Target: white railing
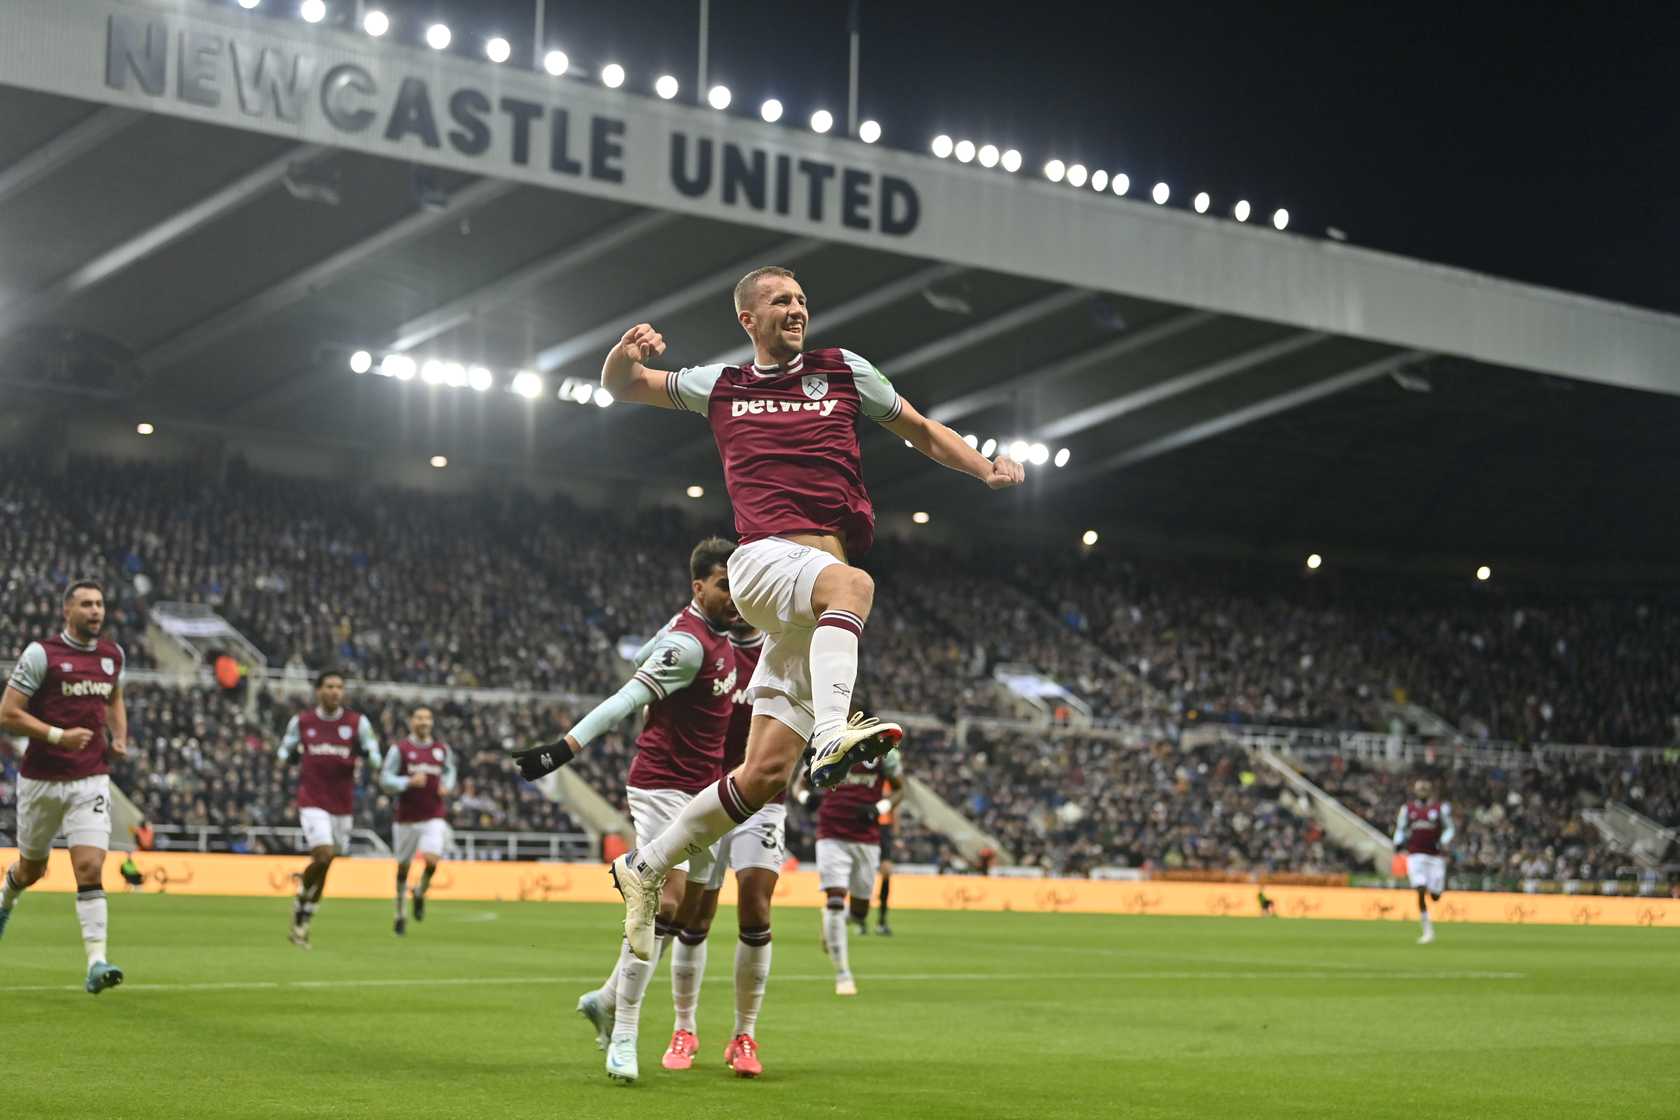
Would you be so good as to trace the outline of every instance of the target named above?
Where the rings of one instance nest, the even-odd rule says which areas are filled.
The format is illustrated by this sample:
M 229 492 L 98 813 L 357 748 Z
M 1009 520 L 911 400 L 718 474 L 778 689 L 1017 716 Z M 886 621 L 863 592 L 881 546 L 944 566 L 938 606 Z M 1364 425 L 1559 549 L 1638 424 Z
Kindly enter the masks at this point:
M 462 860 L 551 861 L 587 860 L 593 858 L 595 846 L 589 835 L 579 832 L 555 833 L 479 831 L 450 831 L 450 847 L 445 858 Z M 152 826 L 157 851 L 234 852 L 279 851 L 303 854 L 308 850 L 301 828 L 293 826 L 235 826 L 162 824 Z M 350 854 L 389 857 L 393 854 L 384 837 L 372 829 L 356 828 L 351 833 Z

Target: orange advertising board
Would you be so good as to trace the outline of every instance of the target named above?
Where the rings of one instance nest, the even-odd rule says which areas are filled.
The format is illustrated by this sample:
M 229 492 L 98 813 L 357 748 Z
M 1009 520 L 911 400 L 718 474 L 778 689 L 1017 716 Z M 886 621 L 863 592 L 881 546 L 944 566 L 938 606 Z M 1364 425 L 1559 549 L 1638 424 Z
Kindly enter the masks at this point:
M 1183 882 L 899 875 L 894 879 L 893 905 L 908 909 L 1240 917 L 1259 917 L 1258 891 L 1253 885 Z M 1450 892 L 1431 908 L 1437 921 L 1518 924 L 1626 925 L 1680 929 L 1680 899 L 1472 892 Z M 444 862 L 432 883 L 431 894 L 436 900 L 617 902 L 618 898 L 603 864 L 488 862 Z M 304 857 L 152 852 L 134 853 L 148 891 L 180 894 L 283 897 L 292 894 Z M 1281 918 L 1414 921 L 1417 917 L 1415 897 L 1411 891 L 1309 886 L 1266 885 Z M 392 860 L 355 858 L 335 862 L 327 893 L 336 898 L 389 898 L 394 872 Z M 814 871 L 800 869 L 782 876 L 775 898 L 778 906 L 819 906 L 823 897 Z M 54 851 L 47 877 L 34 888 L 70 892 L 75 886 L 66 851 Z M 121 891 L 120 859 L 113 855 L 106 865 L 106 889 Z M 0 849 L 0 863 L 17 858 L 14 849 Z M 732 879 L 722 897 L 726 904 L 733 901 Z

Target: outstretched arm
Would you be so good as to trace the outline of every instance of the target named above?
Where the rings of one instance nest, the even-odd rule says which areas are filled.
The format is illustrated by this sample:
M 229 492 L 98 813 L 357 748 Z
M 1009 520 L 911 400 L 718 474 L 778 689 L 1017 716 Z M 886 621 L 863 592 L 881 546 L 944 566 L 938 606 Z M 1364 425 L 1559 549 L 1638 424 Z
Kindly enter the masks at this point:
M 609 353 L 603 365 L 601 384 L 615 399 L 674 410 L 679 407 L 667 390 L 669 372 L 649 368 L 644 363 L 663 353 L 666 347 L 662 336 L 650 324 L 640 323 L 628 330 Z
M 919 452 L 943 466 L 970 475 L 995 490 L 1019 484 L 1024 480 L 1024 467 L 1001 453 L 995 461 L 990 461 L 969 446 L 955 431 L 944 424 L 923 415 L 906 400 L 900 397 L 900 412 L 896 418 L 883 424 L 886 429 L 908 442 Z
M 276 761 L 283 766 L 288 762 L 292 753 L 298 749 L 301 741 L 300 718 L 296 714 L 289 721 L 276 752 Z

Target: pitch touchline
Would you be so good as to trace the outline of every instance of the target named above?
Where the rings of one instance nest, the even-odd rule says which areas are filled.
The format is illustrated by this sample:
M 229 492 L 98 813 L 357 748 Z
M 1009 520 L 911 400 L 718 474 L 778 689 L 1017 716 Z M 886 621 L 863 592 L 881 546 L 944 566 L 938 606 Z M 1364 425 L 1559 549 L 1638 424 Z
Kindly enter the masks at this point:
M 1156 970 L 1107 973 L 921 973 L 868 975 L 869 983 L 1032 981 L 1273 980 L 1519 980 L 1528 975 L 1522 972 L 1458 970 L 1386 972 L 1378 971 L 1356 972 L 1319 970 L 1259 971 Z M 310 990 L 344 988 L 390 988 L 597 983 L 598 975 L 582 976 L 503 977 L 402 979 L 398 978 L 180 983 L 134 983 L 122 985 L 128 991 L 178 991 Z M 81 985 L 0 985 L 0 992 L 22 992 L 83 991 Z M 833 974 L 772 975 L 773 981 L 785 983 L 833 983 Z M 731 983 L 730 978 L 719 976 L 706 981 L 713 984 Z

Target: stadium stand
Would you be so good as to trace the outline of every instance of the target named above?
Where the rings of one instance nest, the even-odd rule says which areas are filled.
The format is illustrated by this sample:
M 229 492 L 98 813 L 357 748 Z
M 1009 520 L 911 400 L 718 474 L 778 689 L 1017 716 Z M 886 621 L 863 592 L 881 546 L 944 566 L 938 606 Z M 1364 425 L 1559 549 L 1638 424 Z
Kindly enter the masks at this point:
M 1275 778 L 1234 747 L 1178 748 L 1171 728 L 1191 722 L 1385 729 L 1401 696 L 1436 711 L 1469 737 L 1623 744 L 1674 742 L 1680 722 L 1680 612 L 1660 594 L 1571 600 L 1525 593 L 1427 592 L 1380 575 L 1276 577 L 1229 562 L 1120 561 L 1098 553 L 1056 561 L 958 553 L 936 545 L 884 540 L 871 562 L 889 587 L 871 623 L 860 685 L 870 707 L 932 715 L 954 731 L 918 734 L 913 771 L 1031 867 L 1072 874 L 1113 863 L 1164 868 L 1347 871 L 1358 864 L 1294 811 Z M 7 654 L 57 624 L 57 592 L 72 575 L 92 573 L 111 582 L 114 630 L 136 667 L 152 663 L 145 641 L 145 605 L 167 598 L 206 603 L 233 622 L 285 673 L 341 664 L 357 677 L 447 688 L 485 686 L 598 694 L 617 686 L 626 671 L 612 650 L 650 635 L 685 598 L 687 549 L 708 529 L 671 510 L 624 516 L 582 510 L 568 501 L 330 487 L 232 465 L 219 481 L 194 467 L 73 459 L 61 473 L 29 460 L 7 460 L 0 484 L 0 567 L 13 609 L 0 623 Z M 225 696 L 142 687 L 130 691 L 136 736 L 148 746 L 118 777 L 153 821 L 213 825 L 292 824 L 288 777 L 273 772 L 269 756 L 288 709 L 264 692 L 251 716 Z M 1596 877 L 1619 863 L 1581 813 L 1611 797 L 1666 825 L 1680 821 L 1673 765 L 1619 770 L 1584 761 L 1558 770 L 1456 770 L 1448 784 L 1466 835 L 1461 870 L 1489 878 Z M 464 749 L 457 827 L 514 830 L 571 829 L 564 813 L 511 773 L 500 751 L 568 726 L 572 712 L 533 703 L 440 702 L 441 734 Z M 1020 713 L 990 675 L 1001 663 L 1027 664 L 1086 700 L 1096 723 L 1132 730 L 1116 738 L 970 728 L 958 747 L 960 721 Z M 1406 779 L 1353 761 L 1310 766 L 1308 774 L 1386 833 Z M 621 810 L 630 740 L 613 733 L 577 763 L 579 772 Z M 899 831 L 903 861 L 957 867 L 964 862 L 943 838 L 905 821 Z M 384 831 L 388 807 L 368 796 L 357 823 Z M 385 739 L 398 730 L 395 705 L 369 704 Z M 798 854 L 804 841 L 797 813 L 789 840 Z

